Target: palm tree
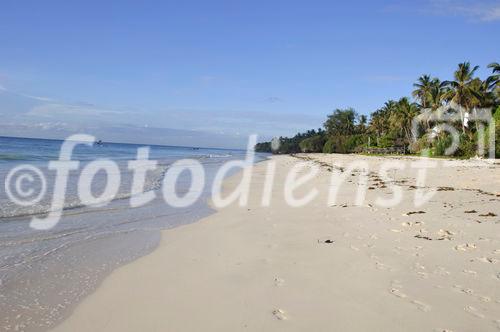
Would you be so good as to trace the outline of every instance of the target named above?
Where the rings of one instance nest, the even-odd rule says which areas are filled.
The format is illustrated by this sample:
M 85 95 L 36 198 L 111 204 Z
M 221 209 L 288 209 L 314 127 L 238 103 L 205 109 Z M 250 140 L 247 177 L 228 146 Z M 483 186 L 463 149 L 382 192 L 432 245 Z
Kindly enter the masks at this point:
M 446 82 L 441 82 L 439 78 L 433 78 L 431 88 L 429 92 L 429 105 L 431 109 L 435 110 L 442 106 L 443 102 L 443 96 L 446 90 Z
M 380 136 L 384 135 L 391 129 L 390 124 L 390 118 L 391 114 L 395 111 L 396 107 L 396 101 L 390 100 L 385 103 L 383 107 L 374 112 L 371 116 L 370 123 L 369 127 L 371 131 L 376 133 L 377 137 L 377 142 Z
M 429 75 L 423 75 L 413 85 L 415 89 L 412 93 L 412 96 L 418 100 L 419 100 L 420 104 L 422 108 L 426 108 L 428 107 L 429 99 L 429 95 L 430 91 L 432 88 L 433 81 Z
M 465 134 L 464 115 L 462 108 L 468 113 L 477 101 L 476 97 L 473 90 L 472 83 L 475 73 L 480 66 L 474 66 L 472 69 L 469 62 L 459 63 L 458 68 L 454 73 L 454 80 L 444 82 L 448 89 L 444 95 L 444 99 L 450 102 L 453 102 L 460 106 L 460 113 L 462 124 L 462 130 Z
M 496 63 L 492 63 L 488 65 L 488 68 L 492 68 L 493 73 L 499 73 L 500 75 L 500 64 L 495 62 Z
M 415 117 L 419 114 L 419 106 L 415 103 L 411 103 L 408 98 L 404 97 L 397 102 L 395 111 L 391 115 L 390 121 L 392 126 L 396 128 L 400 128 L 400 132 L 404 135 L 404 137 L 409 144 L 414 140 L 416 133 L 413 132 L 413 121 Z
M 421 121 L 425 121 L 427 129 L 430 129 L 431 121 L 436 118 L 436 112 L 443 102 L 443 95 L 445 91 L 445 84 L 437 78 L 433 78 L 428 84 L 428 86 L 426 89 L 426 107 L 423 107 L 422 112 L 420 116 Z
M 492 70 L 493 75 L 489 76 L 486 81 L 488 85 L 488 86 L 492 91 L 496 92 L 497 98 L 500 98 L 500 64 L 495 62 L 488 65 L 488 68 L 491 68 Z
M 360 115 L 358 118 L 358 124 L 357 128 L 359 133 L 361 134 L 365 133 L 366 129 L 367 120 L 367 116 L 365 115 Z
M 377 110 L 371 114 L 370 122 L 369 126 L 369 130 L 377 135 L 377 140 L 382 135 L 383 135 L 385 127 L 384 124 L 384 120 L 382 114 L 382 110 Z
M 474 108 L 478 108 L 493 107 L 495 104 L 495 98 L 492 87 L 495 87 L 493 86 L 489 76 L 488 80 L 482 81 L 481 79 L 477 78 L 471 81 L 471 89 L 473 94 L 474 94 L 475 99 L 471 101 Z
M 390 101 L 385 102 L 383 108 L 382 106 L 381 111 L 384 117 L 384 120 L 386 120 L 386 123 L 387 129 L 390 129 L 390 126 L 389 119 L 392 113 L 393 114 L 397 109 L 397 102 L 393 100 L 388 100 Z

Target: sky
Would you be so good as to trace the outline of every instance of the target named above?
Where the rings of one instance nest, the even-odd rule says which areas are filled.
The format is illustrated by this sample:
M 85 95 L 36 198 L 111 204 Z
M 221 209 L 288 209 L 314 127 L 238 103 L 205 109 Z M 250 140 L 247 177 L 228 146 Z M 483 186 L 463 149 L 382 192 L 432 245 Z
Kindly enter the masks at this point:
M 337 108 L 354 107 L 359 114 L 370 114 L 390 99 L 410 96 L 413 82 L 423 73 L 449 80 L 458 63 L 466 61 L 482 66 L 478 72 L 482 78 L 489 74 L 487 64 L 500 61 L 500 0 L 326 1 L 216 1 L 65 1 L 2 0 L 0 7 L 0 136 L 17 136 L 59 138 L 78 132 L 90 133 L 109 141 L 219 147 L 244 147 L 249 134 L 258 134 L 261 140 L 276 136 L 293 135 L 299 131 L 321 127 L 327 114 Z

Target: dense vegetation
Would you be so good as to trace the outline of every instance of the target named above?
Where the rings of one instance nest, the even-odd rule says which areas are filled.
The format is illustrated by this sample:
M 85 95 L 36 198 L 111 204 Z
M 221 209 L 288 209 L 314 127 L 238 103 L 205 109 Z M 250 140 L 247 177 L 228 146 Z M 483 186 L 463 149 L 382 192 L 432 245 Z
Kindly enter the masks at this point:
M 337 109 L 329 115 L 324 124 L 324 129 L 312 130 L 298 134 L 291 138 L 280 137 L 278 142 L 265 142 L 256 144 L 256 151 L 283 154 L 302 152 L 347 153 L 368 151 L 386 151 L 396 148 L 407 153 L 418 153 L 424 150 L 435 156 L 450 154 L 461 157 L 471 157 L 477 154 L 478 139 L 481 139 L 482 125 L 486 126 L 486 138 L 492 126 L 495 126 L 496 141 L 496 156 L 500 158 L 500 65 L 494 62 L 488 66 L 492 71 L 490 76 L 483 80 L 475 76 L 478 66 L 472 67 L 468 61 L 458 65 L 452 80 L 445 81 L 426 75 L 421 76 L 413 86 L 412 99 L 404 97 L 397 101 L 389 100 L 382 107 L 371 114 L 369 119 L 364 115 L 360 115 L 353 109 Z M 494 121 L 490 126 L 480 121 L 474 121 L 474 117 L 484 108 L 492 110 Z M 451 144 L 450 125 L 459 135 L 459 147 L 450 153 L 446 151 Z M 414 119 L 418 120 L 418 125 L 414 126 Z M 488 142 L 484 138 L 487 149 Z

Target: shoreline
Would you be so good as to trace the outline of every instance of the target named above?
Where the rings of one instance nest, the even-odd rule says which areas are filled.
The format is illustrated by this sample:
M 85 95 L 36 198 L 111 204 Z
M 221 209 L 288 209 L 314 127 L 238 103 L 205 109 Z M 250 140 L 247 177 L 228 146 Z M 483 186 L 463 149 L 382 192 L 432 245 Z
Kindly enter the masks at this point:
M 367 192 L 368 205 L 354 206 L 357 187 L 354 178 L 347 178 L 336 205 L 328 206 L 325 199 L 319 199 L 304 207 L 291 208 L 285 204 L 282 192 L 286 171 L 300 160 L 289 156 L 275 156 L 254 166 L 249 205 L 245 209 L 231 205 L 195 223 L 162 231 L 160 246 L 151 253 L 112 272 L 95 292 L 82 301 L 69 318 L 56 327 L 53 331 L 121 331 L 154 330 L 191 331 L 278 330 L 299 331 L 306 329 L 362 331 L 366 330 L 407 331 L 469 330 L 496 331 L 500 321 L 500 268 L 499 199 L 495 190 L 500 183 L 500 168 L 495 164 L 482 169 L 467 161 L 457 162 L 454 168 L 439 168 L 429 175 L 428 186 L 452 188 L 438 192 L 428 204 L 417 209 L 424 213 L 409 214 L 416 210 L 412 203 L 414 189 L 404 188 L 403 200 L 400 205 L 390 208 L 379 207 L 372 203 L 376 196 L 390 197 L 392 191 L 370 176 L 370 184 L 374 189 Z M 327 165 L 363 160 L 375 171 L 389 158 L 346 155 L 299 155 Z M 271 161 L 278 163 L 270 208 L 259 206 L 267 164 Z M 325 166 L 317 176 L 297 192 L 299 196 L 316 186 L 322 194 L 328 190 L 331 173 Z M 414 185 L 414 175 L 408 167 L 393 174 L 410 186 Z M 224 180 L 224 191 L 237 186 L 241 173 Z
M 188 208 L 174 208 L 165 203 L 160 190 L 156 190 L 156 199 L 145 206 L 130 209 L 129 199 L 115 199 L 104 208 L 85 207 L 65 210 L 60 222 L 53 229 L 46 231 L 35 231 L 29 226 L 31 216 L 11 218 L 0 220 L 1 238 L 0 257 L 2 264 L 0 271 L 0 285 L 2 289 L 0 296 L 0 325 L 2 330 L 45 331 L 53 328 L 69 316 L 80 302 L 95 291 L 109 274 L 118 267 L 126 265 L 147 254 L 152 252 L 157 248 L 161 238 L 161 231 L 189 223 L 193 223 L 216 212 L 207 202 L 210 197 L 210 187 L 205 185 L 198 201 Z M 208 158 L 204 162 L 208 182 L 212 181 L 215 173 L 223 162 L 229 160 L 238 160 L 243 156 L 237 155 L 230 158 Z M 181 191 L 188 179 L 187 175 L 179 178 Z M 256 161 L 262 159 L 259 154 Z

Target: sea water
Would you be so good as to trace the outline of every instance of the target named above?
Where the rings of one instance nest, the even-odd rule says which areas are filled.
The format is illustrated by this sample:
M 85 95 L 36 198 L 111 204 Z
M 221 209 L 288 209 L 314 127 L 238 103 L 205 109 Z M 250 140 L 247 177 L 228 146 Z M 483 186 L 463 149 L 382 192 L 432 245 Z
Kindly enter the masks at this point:
M 58 323 L 71 311 L 75 304 L 97 287 L 105 275 L 117 267 L 131 261 L 152 251 L 159 243 L 161 230 L 170 228 L 196 221 L 212 212 L 206 203 L 210 195 L 211 181 L 219 167 L 226 161 L 245 159 L 245 150 L 211 149 L 168 146 L 150 146 L 149 159 L 159 161 L 156 170 L 147 173 L 145 190 L 155 192 L 157 198 L 143 207 L 131 208 L 129 202 L 133 174 L 128 169 L 128 161 L 136 159 L 137 151 L 143 145 L 111 143 L 89 146 L 81 144 L 74 149 L 72 160 L 81 161 L 80 169 L 70 172 L 65 199 L 64 211 L 61 220 L 52 230 L 37 231 L 28 226 L 32 216 L 43 217 L 51 208 L 52 190 L 56 172 L 48 169 L 48 161 L 58 159 L 62 141 L 37 139 L 0 137 L 0 178 L 4 184 L 10 170 L 21 164 L 30 164 L 40 169 L 46 178 L 47 192 L 39 202 L 32 206 L 19 206 L 10 200 L 3 185 L 0 189 L 0 325 L 5 329 L 32 331 L 46 330 Z M 198 160 L 205 169 L 205 187 L 200 198 L 193 205 L 186 208 L 172 208 L 162 199 L 161 186 L 164 175 L 175 161 L 188 158 Z M 102 158 L 114 160 L 120 169 L 121 185 L 115 199 L 105 206 L 97 207 L 86 207 L 79 201 L 77 184 L 81 170 L 87 163 Z M 98 172 L 92 183 L 92 192 L 101 193 L 107 181 L 105 172 Z M 180 176 L 175 190 L 181 195 L 189 189 L 191 179 L 188 172 Z M 257 155 L 256 161 L 264 159 L 265 155 Z M 42 184 L 35 181 L 31 185 L 35 187 Z

